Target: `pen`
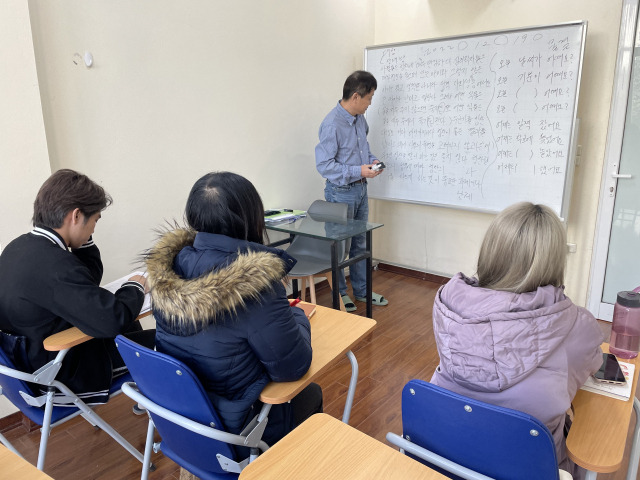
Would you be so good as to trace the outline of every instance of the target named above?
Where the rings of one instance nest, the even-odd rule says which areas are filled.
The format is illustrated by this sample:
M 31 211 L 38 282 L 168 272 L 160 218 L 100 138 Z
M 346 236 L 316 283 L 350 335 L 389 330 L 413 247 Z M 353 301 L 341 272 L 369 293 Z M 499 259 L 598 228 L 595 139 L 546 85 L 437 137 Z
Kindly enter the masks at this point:
M 291 307 L 295 306 L 299 303 L 301 302 L 300 298 L 297 298 L 295 299 L 291 301 L 290 300 L 290 305 Z

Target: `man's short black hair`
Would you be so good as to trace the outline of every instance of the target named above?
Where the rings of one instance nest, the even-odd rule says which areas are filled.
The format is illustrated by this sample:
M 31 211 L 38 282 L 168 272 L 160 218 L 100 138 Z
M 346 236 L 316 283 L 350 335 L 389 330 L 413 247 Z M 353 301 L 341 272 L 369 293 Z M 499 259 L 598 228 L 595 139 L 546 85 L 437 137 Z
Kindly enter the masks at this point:
M 375 78 L 370 72 L 359 70 L 352 73 L 346 80 L 343 89 L 343 100 L 349 100 L 354 93 L 358 93 L 362 98 L 368 94 L 373 90 L 377 89 L 377 82 Z
M 85 175 L 70 169 L 61 169 L 52 174 L 41 187 L 34 202 L 34 211 L 32 221 L 34 226 L 42 226 L 54 229 L 62 227 L 66 215 L 71 211 L 78 208 L 85 218 L 85 222 L 93 215 L 103 210 L 112 203 L 112 198 L 103 188 Z

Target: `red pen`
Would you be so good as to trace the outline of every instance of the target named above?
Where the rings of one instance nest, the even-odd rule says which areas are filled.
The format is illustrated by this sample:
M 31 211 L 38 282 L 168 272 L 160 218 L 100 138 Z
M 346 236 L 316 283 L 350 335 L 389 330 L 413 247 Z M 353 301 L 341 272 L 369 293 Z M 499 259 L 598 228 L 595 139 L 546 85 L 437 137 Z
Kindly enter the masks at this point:
M 297 298 L 295 299 L 291 301 L 290 300 L 290 305 L 291 307 L 295 306 L 299 303 L 301 302 L 300 298 Z

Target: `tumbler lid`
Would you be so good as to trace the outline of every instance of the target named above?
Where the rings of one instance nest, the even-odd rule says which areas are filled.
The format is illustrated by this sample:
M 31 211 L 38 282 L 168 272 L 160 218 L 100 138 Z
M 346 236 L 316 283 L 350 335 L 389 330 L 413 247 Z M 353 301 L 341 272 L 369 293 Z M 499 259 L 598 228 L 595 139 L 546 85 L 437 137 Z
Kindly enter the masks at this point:
M 633 308 L 640 308 L 640 293 L 631 291 L 622 291 L 617 293 L 617 303 L 623 306 Z

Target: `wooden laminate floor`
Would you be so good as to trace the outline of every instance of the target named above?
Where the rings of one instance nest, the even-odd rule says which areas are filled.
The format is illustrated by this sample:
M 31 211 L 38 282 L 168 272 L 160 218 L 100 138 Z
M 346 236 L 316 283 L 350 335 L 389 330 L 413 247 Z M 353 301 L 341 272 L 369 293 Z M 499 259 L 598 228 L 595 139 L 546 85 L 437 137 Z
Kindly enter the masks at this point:
M 353 350 L 361 368 L 350 422 L 352 426 L 383 442 L 388 431 L 401 433 L 401 391 L 404 384 L 412 378 L 429 379 L 438 362 L 438 356 L 431 327 L 431 311 L 438 284 L 387 272 L 375 271 L 374 276 L 375 291 L 384 294 L 391 303 L 386 307 L 374 307 L 374 318 L 378 323 L 377 328 Z M 55 479 L 139 479 L 141 465 L 105 433 L 97 431 L 81 418 L 77 418 L 52 430 L 45 471 Z M 96 410 L 138 449 L 143 450 L 147 416 L 134 416 L 131 411 L 132 401 L 122 394 Z M 350 373 L 350 367 L 346 357 L 323 375 L 318 382 L 323 387 L 325 412 L 341 419 Z M 21 426 L 4 433 L 27 460 L 35 465 L 39 440 L 39 430 L 28 433 Z M 157 468 L 149 477 L 154 480 L 179 480 L 179 467 L 159 452 L 152 457 Z M 330 290 L 318 290 L 318 303 L 330 306 Z M 622 480 L 626 473 L 623 469 L 615 474 L 599 475 L 601 480 Z M 358 308 L 356 313 L 364 316 L 365 304 L 356 301 Z M 608 333 L 609 325 L 601 321 L 602 330 Z

